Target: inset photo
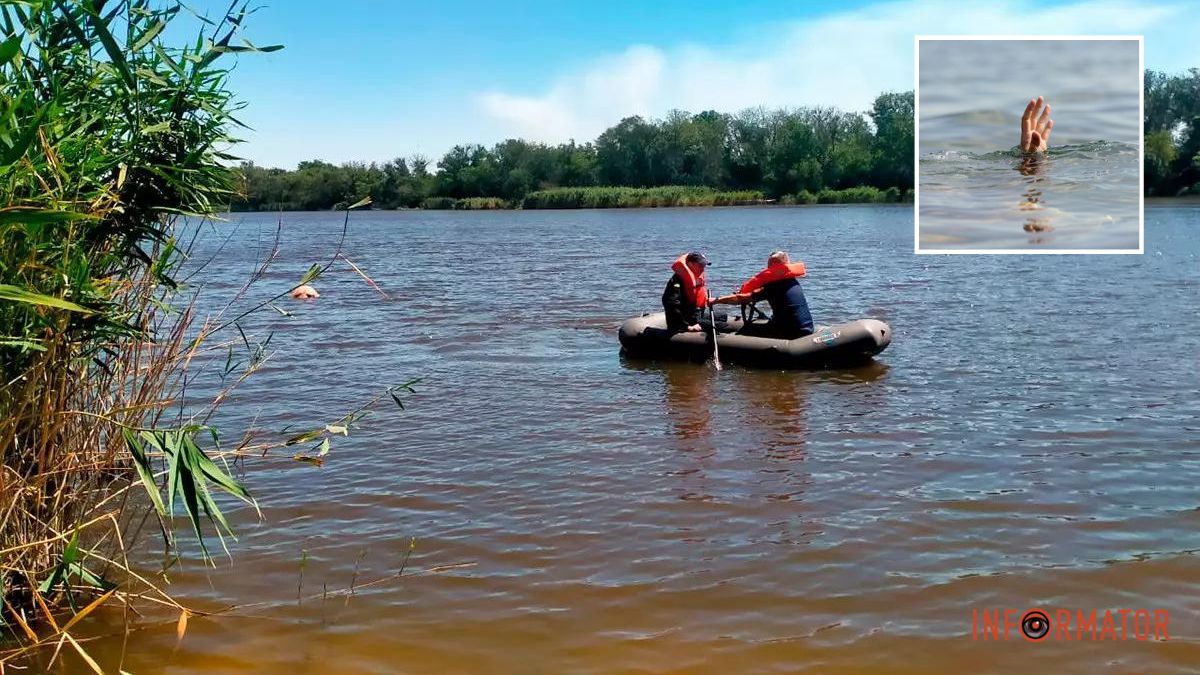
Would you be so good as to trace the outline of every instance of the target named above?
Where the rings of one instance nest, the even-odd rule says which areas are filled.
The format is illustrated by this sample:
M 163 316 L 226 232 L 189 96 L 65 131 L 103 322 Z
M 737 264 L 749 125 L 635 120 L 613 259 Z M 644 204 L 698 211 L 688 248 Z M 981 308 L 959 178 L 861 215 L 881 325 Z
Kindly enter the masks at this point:
M 1142 189 L 1142 40 L 1141 36 L 1062 37 L 920 36 L 916 37 L 916 97 L 917 131 L 915 247 L 916 253 L 1141 253 L 1143 248 Z

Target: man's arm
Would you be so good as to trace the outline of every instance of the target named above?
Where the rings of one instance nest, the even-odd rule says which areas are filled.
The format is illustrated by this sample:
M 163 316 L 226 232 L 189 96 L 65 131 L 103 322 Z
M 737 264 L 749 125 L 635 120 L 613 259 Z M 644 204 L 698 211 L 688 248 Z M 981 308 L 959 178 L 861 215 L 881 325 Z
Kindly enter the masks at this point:
M 745 294 L 735 293 L 719 297 L 713 300 L 713 304 L 745 304 L 751 301 L 751 294 Z
M 747 304 L 753 302 L 760 302 L 765 296 L 765 288 L 760 288 L 750 293 L 735 293 L 719 297 L 713 301 L 713 304 Z

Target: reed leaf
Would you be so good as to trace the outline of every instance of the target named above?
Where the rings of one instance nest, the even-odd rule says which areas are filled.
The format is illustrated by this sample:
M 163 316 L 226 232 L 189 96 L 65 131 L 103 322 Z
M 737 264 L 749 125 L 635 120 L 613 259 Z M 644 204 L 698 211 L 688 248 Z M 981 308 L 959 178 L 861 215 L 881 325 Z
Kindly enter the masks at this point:
M 324 270 L 320 265 L 313 264 L 302 277 L 297 286 L 308 284 L 317 279 L 321 275 Z
M 134 465 L 139 474 L 144 487 L 160 519 L 167 517 L 167 512 L 162 500 L 157 483 L 154 477 L 154 472 L 141 440 L 132 430 L 126 428 L 122 430 L 127 446 L 134 461 Z
M 20 52 L 21 40 L 21 35 L 13 35 L 0 44 L 0 66 L 6 65 Z
M 30 304 L 56 308 L 91 315 L 92 311 L 77 304 L 63 299 L 50 296 L 7 284 L 0 284 L 0 300 Z
M 89 219 L 87 215 L 76 212 L 27 208 L 18 207 L 0 210 L 0 226 L 18 224 L 29 226 L 36 226 Z
M 99 15 L 95 8 L 94 0 L 84 0 L 82 6 L 89 20 L 89 24 L 95 32 L 97 37 L 103 46 L 109 57 L 113 66 L 131 89 L 136 87 L 136 81 L 129 68 L 124 52 L 108 29 L 107 20 Z

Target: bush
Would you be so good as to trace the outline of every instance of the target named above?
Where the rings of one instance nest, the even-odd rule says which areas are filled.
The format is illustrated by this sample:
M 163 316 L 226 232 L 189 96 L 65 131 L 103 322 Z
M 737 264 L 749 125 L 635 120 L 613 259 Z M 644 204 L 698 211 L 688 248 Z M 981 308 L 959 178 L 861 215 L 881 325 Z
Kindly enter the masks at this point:
M 242 448 L 219 448 L 219 432 L 204 423 L 266 359 L 269 338 L 253 347 L 240 321 L 291 291 L 287 286 L 267 300 L 221 317 L 264 276 L 277 248 L 223 309 L 196 324 L 196 285 L 182 295 L 176 279 L 196 229 L 229 201 L 236 184 L 227 153 L 238 107 L 226 85 L 229 45 L 250 10 L 247 0 L 228 5 L 229 13 L 182 49 L 162 43 L 182 5 L 176 2 L 114 2 L 100 15 L 101 2 L 0 3 L 8 37 L 0 48 L 0 378 L 0 587 L 0 625 L 6 630 L 0 666 L 39 647 L 64 643 L 66 629 L 109 598 L 132 607 L 140 598 L 186 610 L 150 579 L 164 579 L 174 560 L 154 574 L 140 575 L 128 566 L 147 517 L 158 525 L 166 557 L 181 557 L 177 526 L 188 527 L 208 563 L 213 533 L 223 542 L 231 530 L 218 505 L 218 494 L 257 506 L 247 490 L 228 470 Z M 250 428 L 242 441 L 262 450 L 288 443 L 312 455 L 295 457 L 319 463 L 334 432 L 327 426 L 288 439 L 264 441 Z M 311 282 L 338 259 L 337 254 L 323 267 L 314 264 L 299 283 Z M 199 395 L 194 376 L 217 371 Z M 336 422 L 341 430 L 356 420 L 351 414 Z
M 858 186 L 839 190 L 823 189 L 815 195 L 816 203 L 829 204 L 874 203 L 882 203 L 888 200 L 886 192 L 870 186 Z M 803 203 L 814 203 L 809 200 Z
M 500 198 L 492 197 L 474 197 L 464 199 L 454 200 L 452 208 L 456 210 L 499 210 L 511 208 L 508 202 Z
M 430 197 L 423 199 L 420 203 L 420 208 L 430 210 L 447 210 L 455 208 L 455 199 L 448 197 Z
M 708 187 L 696 186 L 666 186 L 649 188 L 611 187 L 553 188 L 529 193 L 520 204 L 522 208 L 533 209 L 618 208 L 697 206 L 721 206 L 759 203 L 763 202 L 763 193 L 755 190 L 720 192 Z
M 247 12 L 246 2 L 236 2 L 211 34 L 181 49 L 165 46 L 159 37 L 182 6 L 168 1 L 161 10 L 127 2 L 100 16 L 97 2 L 37 3 L 0 7 L 11 38 L 5 41 L 0 66 L 0 135 L 6 146 L 0 157 L 0 374 L 6 384 L 0 387 L 0 512 L 5 513 L 0 534 L 3 623 L 16 610 L 53 627 L 49 607 L 76 607 L 109 587 L 97 560 L 108 559 L 107 573 L 120 568 L 132 541 L 115 532 L 123 509 L 145 507 L 146 501 L 114 497 L 141 484 L 156 509 L 168 552 L 178 554 L 167 509 L 189 522 L 205 553 L 202 525 L 229 532 L 212 496 L 220 490 L 252 503 L 248 493 L 202 450 L 209 428 L 167 417 L 171 401 L 182 398 L 187 359 L 201 352 L 205 335 L 186 335 L 192 311 L 173 305 L 179 288 L 173 278 L 187 253 L 175 230 L 178 214 L 208 217 L 234 194 L 235 176 L 222 152 L 237 124 L 222 57 Z M 162 498 L 167 479 L 183 507 Z

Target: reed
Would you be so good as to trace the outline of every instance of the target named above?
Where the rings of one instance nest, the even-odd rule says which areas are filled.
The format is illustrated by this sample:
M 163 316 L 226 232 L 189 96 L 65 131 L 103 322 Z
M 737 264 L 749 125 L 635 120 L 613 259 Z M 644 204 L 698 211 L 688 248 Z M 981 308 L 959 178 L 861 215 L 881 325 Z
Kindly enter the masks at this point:
M 883 190 L 870 186 L 858 186 L 839 190 L 831 189 L 823 189 L 815 193 L 804 189 L 797 194 L 785 196 L 780 202 L 786 205 L 874 203 L 894 203 L 902 201 L 903 195 L 897 187 L 891 187 Z M 910 195 L 906 201 L 911 201 Z
M 200 318 L 195 310 L 196 287 L 180 272 L 196 230 L 188 227 L 228 203 L 236 182 L 228 153 L 239 107 L 226 86 L 229 54 L 279 49 L 253 46 L 239 35 L 250 9 L 246 0 L 235 0 L 219 22 L 197 21 L 197 40 L 181 48 L 167 46 L 160 37 L 186 8 L 182 3 L 143 0 L 60 2 L 34 0 L 0 6 L 0 383 L 0 670 L 44 645 L 70 645 L 87 662 L 94 663 L 71 634 L 78 622 L 107 602 L 148 602 L 179 611 L 183 626 L 190 611 L 128 563 L 148 516 L 157 526 L 170 557 L 177 558 L 182 547 L 173 527 L 177 516 L 192 533 L 206 561 L 214 535 L 223 547 L 231 529 L 221 507 L 233 499 L 257 506 L 245 486 L 233 477 L 227 460 L 279 446 L 304 444 L 296 459 L 320 462 L 333 436 L 344 433 L 377 401 L 410 387 L 404 384 L 331 424 L 285 439 L 269 439 L 250 433 L 231 445 L 207 422 L 213 413 L 263 362 L 264 348 L 251 346 L 239 323 L 292 289 L 283 289 L 245 311 L 233 312 L 275 259 L 272 254 L 221 312 Z M 198 363 L 210 364 L 229 354 L 218 392 L 205 405 L 182 405 Z M 296 286 L 316 278 L 342 257 L 336 253 L 323 266 L 315 264 Z M 244 345 L 245 359 L 231 358 Z
M 455 200 L 452 208 L 456 210 L 500 210 L 512 208 L 510 203 L 503 199 L 495 197 L 476 197 Z
M 449 210 L 454 208 L 457 200 L 449 197 L 429 197 L 422 200 L 420 204 L 420 209 L 431 210 Z
M 763 203 L 763 193 L 755 190 L 741 191 L 718 191 L 708 187 L 696 186 L 663 186 L 650 188 L 610 187 L 557 188 L 531 192 L 523 199 L 522 208 L 531 209 L 618 208 L 697 206 L 724 206 Z

